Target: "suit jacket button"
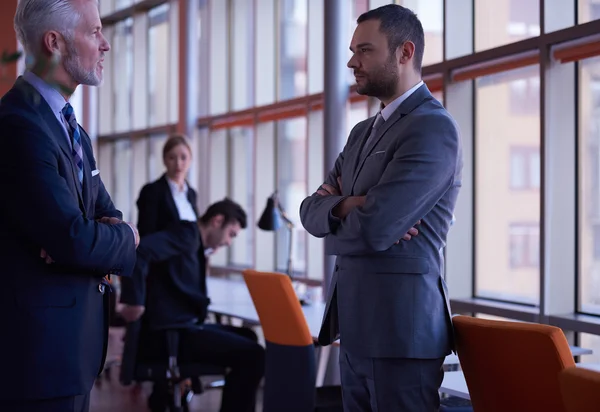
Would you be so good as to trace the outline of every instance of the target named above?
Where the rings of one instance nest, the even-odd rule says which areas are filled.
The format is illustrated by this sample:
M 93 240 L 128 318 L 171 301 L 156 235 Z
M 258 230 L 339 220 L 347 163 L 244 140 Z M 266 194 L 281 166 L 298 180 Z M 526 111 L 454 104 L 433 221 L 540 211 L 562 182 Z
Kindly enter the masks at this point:
M 103 284 L 99 284 L 98 287 L 99 292 L 102 294 L 106 293 L 105 292 L 105 285 Z
M 339 270 L 339 266 L 337 265 L 335 265 L 335 269 L 333 270 L 338 271 Z

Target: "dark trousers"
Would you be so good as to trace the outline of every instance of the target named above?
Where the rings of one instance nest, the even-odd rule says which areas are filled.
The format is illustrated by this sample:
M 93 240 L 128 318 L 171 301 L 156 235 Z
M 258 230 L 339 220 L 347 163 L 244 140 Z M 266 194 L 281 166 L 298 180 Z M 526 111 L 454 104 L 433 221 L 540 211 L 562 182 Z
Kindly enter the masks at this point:
M 179 355 L 180 362 L 196 362 L 225 367 L 230 369 L 226 376 L 222 395 L 221 412 L 254 412 L 256 403 L 256 393 L 265 370 L 265 355 L 264 348 L 257 341 L 257 336 L 251 329 L 219 324 L 204 324 L 201 329 L 189 330 L 182 334 L 180 342 Z M 160 341 L 164 341 L 163 337 Z M 155 387 L 155 391 L 159 389 Z
M 443 364 L 444 358 L 436 359 L 378 358 L 368 358 L 353 355 L 344 350 L 342 345 L 340 351 L 340 367 L 343 403 L 345 412 L 431 412 L 439 410 L 440 400 L 438 391 L 443 379 Z
M 88 412 L 89 410 L 90 395 L 89 394 L 70 397 L 30 401 L 0 401 L 0 411 L 23 412 Z

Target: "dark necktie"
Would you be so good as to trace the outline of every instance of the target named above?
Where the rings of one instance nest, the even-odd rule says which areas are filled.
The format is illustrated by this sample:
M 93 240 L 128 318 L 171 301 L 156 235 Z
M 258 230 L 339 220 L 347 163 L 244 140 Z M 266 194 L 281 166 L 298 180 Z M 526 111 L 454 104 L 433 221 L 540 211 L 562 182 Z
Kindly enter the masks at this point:
M 383 115 L 382 117 L 381 112 L 378 112 L 370 133 L 363 147 L 362 154 L 363 157 L 368 151 L 369 147 L 372 143 L 375 136 L 377 132 L 377 130 L 384 122 Z
M 77 166 L 78 178 L 81 185 L 83 181 L 83 157 L 81 141 L 81 136 L 73 108 L 68 102 L 62 110 L 62 112 L 69 126 L 69 134 L 72 140 L 72 154 L 74 163 Z

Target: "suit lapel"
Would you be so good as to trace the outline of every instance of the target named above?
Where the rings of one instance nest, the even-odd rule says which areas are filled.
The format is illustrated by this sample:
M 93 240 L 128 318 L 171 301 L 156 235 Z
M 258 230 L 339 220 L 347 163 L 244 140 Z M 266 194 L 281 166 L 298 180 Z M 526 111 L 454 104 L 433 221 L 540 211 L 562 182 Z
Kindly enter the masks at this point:
M 375 119 L 374 116 L 362 140 L 363 142 L 356 154 L 357 158 L 355 161 L 357 161 L 352 182 L 351 191 L 352 191 L 366 159 L 371 153 L 385 134 L 392 126 L 419 106 L 431 95 L 426 85 L 423 84 L 399 106 L 385 122 L 381 125 L 370 143 L 369 147 L 365 148 L 365 152 L 362 156 L 363 147 L 370 132 Z
M 171 189 L 167 180 L 166 175 L 162 175 L 161 179 L 165 196 L 166 203 L 172 215 L 178 220 L 179 220 L 179 213 L 176 206 L 173 196 L 171 192 Z
M 93 163 L 93 158 L 92 149 L 90 145 L 90 141 L 89 137 L 83 128 L 79 125 L 79 129 L 82 139 L 82 143 L 84 159 L 83 193 L 83 201 L 86 208 L 86 215 L 95 215 L 95 210 L 94 205 L 90 202 L 92 201 L 91 172 L 91 166 Z
M 35 88 L 22 78 L 17 79 L 17 86 L 24 92 L 31 104 L 37 105 L 39 112 L 47 126 L 50 132 L 50 136 L 57 144 L 63 152 L 68 160 L 71 167 L 71 173 L 74 185 L 76 189 L 80 206 L 84 205 L 81 187 L 78 180 L 76 166 L 73 161 L 73 157 L 69 143 L 63 127 L 58 120 L 48 104 Z M 82 206 L 82 211 L 86 208 Z

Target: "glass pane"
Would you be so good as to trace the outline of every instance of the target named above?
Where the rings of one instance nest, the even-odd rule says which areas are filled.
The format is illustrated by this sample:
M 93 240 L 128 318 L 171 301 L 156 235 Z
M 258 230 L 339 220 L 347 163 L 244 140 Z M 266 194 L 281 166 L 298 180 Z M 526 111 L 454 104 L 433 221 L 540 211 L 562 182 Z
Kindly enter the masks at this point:
M 115 177 L 114 182 L 114 192 L 112 196 L 115 205 L 123 214 L 123 220 L 127 221 L 131 221 L 131 212 L 132 208 L 131 193 L 132 193 L 131 164 L 132 156 L 131 143 L 129 139 L 124 139 L 114 142 L 114 154 L 113 173 Z
M 477 296 L 537 305 L 539 298 L 539 224 L 540 212 L 539 169 L 540 165 L 539 72 L 537 65 L 479 78 L 476 82 L 476 186 L 475 190 L 476 202 L 475 214 L 476 218 L 476 292 Z
M 232 32 L 232 46 L 233 50 L 231 56 L 232 61 L 231 68 L 231 78 L 232 88 L 236 91 L 232 95 L 232 105 L 231 110 L 242 110 L 252 106 L 252 93 L 253 71 L 248 69 L 252 66 L 253 36 L 252 26 L 253 16 L 253 3 L 246 0 L 234 0 L 230 3 L 233 5 L 231 30 Z
M 229 131 L 231 153 L 230 162 L 230 169 L 231 173 L 229 197 L 236 202 L 245 210 L 248 217 L 248 227 L 240 232 L 238 236 L 232 244 L 230 248 L 230 264 L 249 267 L 253 266 L 254 258 L 254 234 L 255 228 L 253 216 L 254 216 L 253 165 L 254 146 L 253 141 L 253 128 L 234 128 Z
M 132 124 L 132 115 L 131 106 L 132 94 L 133 72 L 133 19 L 129 18 L 116 24 L 111 54 L 114 60 L 114 70 L 112 78 L 114 101 L 113 114 L 115 121 L 115 131 L 119 132 L 131 130 Z
M 369 10 L 368 5 L 368 0 L 346 0 L 351 3 L 351 7 L 350 20 L 348 26 L 348 36 L 345 45 L 349 46 L 348 47 L 347 52 L 347 61 L 352 57 L 352 53 L 349 49 L 351 42 L 352 37 L 357 26 L 357 20 L 359 16 Z M 352 85 L 355 84 L 355 78 L 352 69 L 348 69 L 347 74 L 348 80 L 348 84 Z M 312 41 L 311 44 L 310 42 L 312 49 Z M 310 53 L 310 47 L 309 50 Z
M 528 38 L 540 35 L 539 12 L 539 0 L 475 0 L 475 50 L 479 51 L 496 47 Z
M 134 3 L 134 0 L 114 0 L 115 4 L 115 11 L 120 10 L 130 6 Z
M 368 118 L 368 104 L 366 100 L 364 101 L 354 103 L 349 106 L 348 114 L 346 120 L 347 120 L 346 135 L 347 136 L 349 135 L 353 127 L 358 123 Z M 341 146 L 345 145 L 346 141 L 345 140 Z
M 306 250 L 307 234 L 300 221 L 299 210 L 302 200 L 308 195 L 307 186 L 307 172 L 306 168 L 307 158 L 307 142 L 306 137 L 307 119 L 303 117 L 285 120 L 278 122 L 277 139 L 277 187 L 280 201 L 290 220 L 294 223 L 293 238 L 292 264 L 294 272 L 304 272 L 306 268 Z M 277 232 L 277 269 L 285 271 L 287 267 L 289 234 L 285 227 Z
M 600 19 L 600 0 L 577 0 L 578 8 L 578 23 L 580 24 L 588 22 L 594 20 Z
M 306 43 L 307 33 L 307 0 L 279 0 L 279 20 L 280 24 L 279 29 L 279 40 L 280 54 L 279 67 L 280 71 L 278 92 L 279 100 L 284 100 L 305 95 L 307 91 L 307 67 L 306 63 L 307 51 Z
M 167 123 L 168 119 L 168 113 L 169 95 L 168 91 L 169 79 L 169 4 L 167 3 L 151 9 L 148 13 L 148 109 L 149 110 L 148 117 L 150 126 L 162 125 Z
M 142 188 L 145 184 L 149 183 L 148 174 L 148 156 L 149 138 L 141 138 L 133 141 L 132 148 L 131 182 L 131 189 L 130 198 L 132 203 L 131 214 L 131 222 L 137 222 L 138 216 L 138 210 L 136 206 L 137 199 Z
M 210 47 L 210 70 L 209 85 L 210 91 L 209 100 L 210 114 L 219 114 L 227 112 L 229 108 L 229 99 L 228 101 L 229 90 L 228 67 L 230 63 L 228 59 L 229 45 L 228 33 L 229 31 L 227 1 L 212 1 L 209 8 L 210 14 L 210 33 L 209 37 Z
M 324 8 L 322 0 L 308 0 L 309 14 L 309 20 L 308 41 L 310 46 L 308 49 L 308 94 L 322 93 L 324 85 L 324 61 L 325 57 L 324 52 Z
M 258 106 L 274 103 L 275 99 L 276 75 L 276 23 L 275 25 L 276 8 L 274 0 L 255 0 L 256 8 L 257 12 L 256 17 L 256 44 L 262 47 L 255 47 L 256 52 L 255 56 L 256 80 L 256 99 L 255 104 Z
M 155 135 L 150 137 L 148 147 L 148 182 L 153 181 L 159 178 L 164 174 L 166 170 L 164 165 L 162 151 L 167 139 L 167 135 L 161 134 L 159 135 Z
M 579 66 L 580 70 L 579 77 L 579 144 L 578 163 L 579 167 L 578 182 L 579 209 L 578 213 L 579 279 L 580 310 L 588 313 L 600 314 L 600 58 L 581 60 Z
M 586 333 L 579 333 L 579 346 L 583 348 L 593 350 L 593 354 L 583 355 L 580 359 L 581 363 L 600 363 L 600 336 Z
M 103 17 L 113 12 L 114 4 L 114 0 L 100 0 L 99 3 L 99 12 L 101 17 Z
M 401 4 L 416 13 L 423 26 L 425 37 L 425 48 L 423 60 L 423 66 L 441 62 L 443 59 L 443 0 L 402 0 Z
M 113 160 L 113 151 L 114 147 L 112 142 L 98 142 L 98 153 L 96 157 L 98 169 L 100 170 L 101 179 L 107 191 L 113 200 L 114 203 L 114 183 L 113 179 L 114 175 Z
M 228 172 L 230 169 L 228 159 L 228 142 L 226 129 L 212 130 L 209 139 L 210 150 L 209 179 L 209 204 L 222 200 L 228 195 Z M 228 263 L 228 248 L 221 248 L 210 257 L 211 265 L 224 266 Z

